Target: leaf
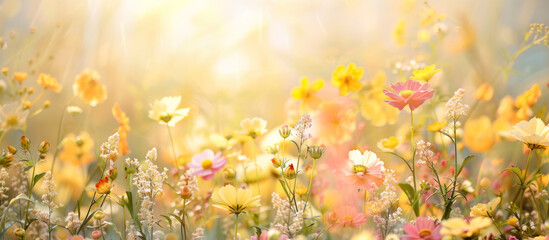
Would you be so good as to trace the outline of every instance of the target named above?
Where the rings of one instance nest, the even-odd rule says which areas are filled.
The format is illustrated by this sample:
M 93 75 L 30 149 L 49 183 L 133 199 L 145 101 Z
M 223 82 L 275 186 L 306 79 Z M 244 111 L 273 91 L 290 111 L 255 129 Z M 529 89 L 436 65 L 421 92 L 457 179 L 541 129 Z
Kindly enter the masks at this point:
M 459 175 L 462 171 L 465 165 L 476 156 L 472 155 L 469 155 L 471 156 L 467 156 L 463 161 L 460 167 L 458 173 L 457 171 L 457 176 L 459 176 Z
M 177 221 L 178 219 L 178 221 L 182 226 L 183 224 L 183 220 L 178 216 L 172 213 L 169 213 L 169 215 L 173 216 Z
M 26 194 L 21 193 L 14 198 L 10 200 L 9 205 L 13 204 L 15 201 L 19 200 L 23 200 L 31 202 L 33 201 L 25 195 Z
M 513 172 L 519 179 L 521 182 L 522 184 L 523 182 L 522 170 L 519 168 L 515 166 L 511 166 L 513 167 L 505 168 L 504 171 L 508 170 Z
M 37 175 L 35 175 L 33 181 L 33 185 L 35 185 L 46 173 L 47 172 L 42 172 L 44 173 L 41 173 Z
M 165 218 L 168 222 L 170 227 L 171 230 L 172 228 L 172 221 L 170 217 L 165 215 L 160 215 L 160 216 Z
M 290 196 L 285 183 L 284 181 L 279 179 L 279 183 L 280 182 L 283 189 L 285 193 L 289 200 L 290 198 Z
M 25 167 L 25 171 L 31 168 L 27 168 L 30 167 L 32 168 L 34 166 L 33 162 L 27 159 L 21 159 L 20 161 L 24 163 L 27 167 L 26 169 Z
M 417 215 L 415 216 L 419 216 L 419 200 L 416 196 L 416 194 L 414 190 L 410 184 L 406 183 L 398 183 L 398 184 L 403 191 L 404 191 L 408 198 L 410 204 L 414 210 L 414 213 Z
M 258 239 L 259 239 L 262 232 L 262 229 L 260 227 L 253 225 L 255 226 L 251 226 L 251 228 L 255 228 L 256 230 L 256 235 Z

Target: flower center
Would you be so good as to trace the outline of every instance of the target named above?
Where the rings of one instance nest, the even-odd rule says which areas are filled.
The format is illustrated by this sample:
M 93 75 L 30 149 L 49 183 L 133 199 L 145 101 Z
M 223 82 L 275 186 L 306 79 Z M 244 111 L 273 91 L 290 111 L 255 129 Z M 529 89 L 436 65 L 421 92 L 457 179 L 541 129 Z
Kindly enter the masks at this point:
M 398 139 L 395 137 L 393 136 L 388 139 L 382 141 L 381 144 L 384 148 L 393 149 L 398 145 Z
M 16 126 L 18 123 L 19 122 L 17 117 L 15 116 L 11 116 L 7 118 L 6 122 L 8 126 Z
M 203 169 L 209 169 L 213 166 L 213 162 L 209 159 L 205 159 L 207 160 L 202 161 L 201 165 Z
M 160 120 L 167 123 L 172 119 L 172 115 L 170 114 L 166 114 L 168 115 L 164 115 L 160 117 Z
M 352 222 L 353 220 L 354 219 L 350 216 L 346 216 L 342 219 L 345 221 L 349 221 Z
M 367 167 L 366 167 L 362 165 L 354 165 L 352 168 L 352 170 L 355 174 L 360 172 L 365 173 L 367 172 Z
M 430 229 L 422 229 L 418 234 L 420 238 L 423 238 L 431 235 L 432 233 Z
M 409 90 L 401 90 L 403 91 L 399 92 L 399 95 L 402 97 L 407 98 L 411 96 L 414 92 L 415 91 Z

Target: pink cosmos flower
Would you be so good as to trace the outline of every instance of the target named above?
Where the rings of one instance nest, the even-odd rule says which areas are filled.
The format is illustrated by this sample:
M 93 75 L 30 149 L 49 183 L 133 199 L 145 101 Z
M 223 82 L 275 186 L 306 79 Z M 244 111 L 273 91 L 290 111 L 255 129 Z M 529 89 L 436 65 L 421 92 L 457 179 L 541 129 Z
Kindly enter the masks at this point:
M 405 223 L 403 227 L 406 235 L 402 236 L 402 240 L 441 240 L 442 236 L 440 233 L 441 225 L 435 222 L 434 220 L 422 217 L 417 217 L 415 224 L 409 223 Z
M 205 149 L 202 153 L 196 154 L 192 157 L 191 162 L 187 164 L 187 167 L 194 169 L 194 175 L 200 175 L 204 180 L 208 180 L 212 178 L 216 172 L 220 170 L 225 166 L 226 162 L 226 158 L 221 155 L 221 151 L 216 154 L 210 149 Z
M 268 232 L 267 231 L 263 231 L 260 236 L 259 238 L 256 236 L 252 236 L 250 240 L 269 240 Z M 289 240 L 289 239 L 286 235 L 282 234 L 279 239 L 280 240 Z
M 401 110 L 408 105 L 412 111 L 422 105 L 424 101 L 432 97 L 434 92 L 427 83 L 423 84 L 413 80 L 406 81 L 408 82 L 402 83 L 391 84 L 392 90 L 384 89 L 384 93 L 391 99 L 385 101 L 385 102 Z
M 356 228 L 366 223 L 367 221 L 366 217 L 363 213 L 359 213 L 354 207 L 347 206 L 343 206 L 338 208 L 333 212 L 327 214 L 327 222 L 335 226 Z
M 349 156 L 351 171 L 346 171 L 346 177 L 349 183 L 352 184 L 361 189 L 372 190 L 380 186 L 383 182 L 383 177 L 384 163 L 377 157 L 375 153 L 367 150 L 365 150 L 363 154 L 358 150 L 353 150 L 349 152 Z

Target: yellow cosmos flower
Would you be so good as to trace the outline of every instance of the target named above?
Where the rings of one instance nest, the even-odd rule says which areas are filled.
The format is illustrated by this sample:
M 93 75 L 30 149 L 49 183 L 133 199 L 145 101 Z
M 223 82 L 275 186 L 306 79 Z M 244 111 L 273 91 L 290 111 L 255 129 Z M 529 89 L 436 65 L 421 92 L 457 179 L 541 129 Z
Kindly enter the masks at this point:
M 75 83 L 73 84 L 73 88 L 74 94 L 82 99 L 86 103 L 93 107 L 102 102 L 107 98 L 106 87 L 100 81 L 100 77 L 97 72 L 92 70 L 86 69 L 81 74 L 77 76 Z
M 244 189 L 240 188 L 236 189 L 233 185 L 227 185 L 220 188 L 216 193 L 212 195 L 212 200 L 213 206 L 218 208 L 227 210 L 235 214 L 239 214 L 246 210 L 250 208 L 257 207 L 260 205 L 260 195 L 253 196 L 253 193 L 251 189 Z
M 378 148 L 379 148 L 384 151 L 388 152 L 392 152 L 393 151 L 400 145 L 401 141 L 397 137 L 393 136 L 390 136 L 392 137 L 381 139 L 377 144 Z
M 266 132 L 267 131 L 266 127 L 267 123 L 266 121 L 260 118 L 256 117 L 252 118 L 253 119 L 247 118 L 245 119 L 240 122 L 240 125 L 244 130 L 250 137 L 255 138 L 260 135 Z
M 19 82 L 22 82 L 27 79 L 28 75 L 27 73 L 23 72 L 15 72 L 13 75 L 14 79 Z
M 436 132 L 438 132 L 446 126 L 446 121 L 435 121 L 427 127 L 427 131 Z
M 75 165 L 83 165 L 92 162 L 94 158 L 93 150 L 94 142 L 93 140 L 87 132 L 82 132 L 77 136 L 71 133 L 66 136 L 62 143 L 62 149 L 59 155 L 61 161 Z
M 480 234 L 480 231 L 488 227 L 492 224 L 490 218 L 480 217 L 475 217 L 469 222 L 468 222 L 461 218 L 452 218 L 442 222 L 442 228 L 440 234 L 448 236 L 453 236 L 463 238 L 471 238 Z
M 483 83 L 477 90 L 475 94 L 475 98 L 481 101 L 487 101 L 491 100 L 494 94 L 494 89 L 491 85 L 487 83 Z
M 339 88 L 339 96 L 346 96 L 351 91 L 356 92 L 362 89 L 362 83 L 358 82 L 362 78 L 363 72 L 363 68 L 359 67 L 356 67 L 355 63 L 351 63 L 346 67 L 341 65 L 336 68 L 332 75 L 331 83 L 337 88 Z
M 56 79 L 46 74 L 42 74 L 44 73 L 40 74 L 38 80 L 37 78 L 37 83 L 47 89 L 50 89 L 55 92 L 58 93 L 61 91 L 62 87 L 57 81 Z
M 392 35 L 393 39 L 397 45 L 402 46 L 406 44 L 405 32 L 406 22 L 402 20 L 398 22 L 398 23 L 394 30 Z
M 484 204 L 480 203 L 471 208 L 470 216 L 473 217 L 486 217 L 493 216 L 494 211 L 499 204 L 502 198 L 498 197 L 488 202 L 490 203 Z
M 515 101 L 515 105 L 517 108 L 530 107 L 534 105 L 537 101 L 541 94 L 541 92 L 540 88 L 538 84 L 534 84 L 530 89 L 526 91 L 521 95 L 517 97 Z
M 483 116 L 476 119 L 469 119 L 466 123 L 464 129 L 464 133 L 463 142 L 468 148 L 474 152 L 483 152 L 491 148 L 495 141 L 495 133 L 492 126 L 491 120 L 487 116 Z
M 155 100 L 151 105 L 151 110 L 149 110 L 149 118 L 158 121 L 159 124 L 163 125 L 167 125 L 171 127 L 175 127 L 175 124 L 187 117 L 190 110 L 191 109 L 187 108 L 177 109 L 181 101 L 181 96 L 174 97 L 165 97 L 160 100 Z
M 531 149 L 545 149 L 549 144 L 549 126 L 546 126 L 542 120 L 534 117 L 528 121 L 522 121 L 516 124 L 511 131 L 508 132 L 511 136 L 527 145 Z
M 295 193 L 300 196 L 301 196 L 305 195 L 308 191 L 308 189 L 306 187 L 302 186 L 298 186 L 297 188 L 296 186 Z
M 441 71 L 441 69 L 436 69 L 435 70 L 436 66 L 434 63 L 433 65 L 427 66 L 422 70 L 414 70 L 413 72 L 413 76 L 409 79 L 427 82 L 437 73 Z
M 359 98 L 360 107 L 362 116 L 366 119 L 370 121 L 372 125 L 377 126 L 383 126 L 387 124 L 392 124 L 396 123 L 399 114 L 399 110 L 385 103 L 384 101 L 390 98 L 384 94 L 382 90 L 387 88 L 386 83 L 386 74 L 382 71 L 378 71 L 374 77 L 367 80 L 364 87 L 366 90 L 360 93 Z
M 300 79 L 301 85 L 293 88 L 291 92 L 291 95 L 294 99 L 302 101 L 302 106 L 307 109 L 314 108 L 321 102 L 320 98 L 316 97 L 314 94 L 323 88 L 325 82 L 321 79 L 316 79 L 311 83 L 307 77 L 304 77 Z

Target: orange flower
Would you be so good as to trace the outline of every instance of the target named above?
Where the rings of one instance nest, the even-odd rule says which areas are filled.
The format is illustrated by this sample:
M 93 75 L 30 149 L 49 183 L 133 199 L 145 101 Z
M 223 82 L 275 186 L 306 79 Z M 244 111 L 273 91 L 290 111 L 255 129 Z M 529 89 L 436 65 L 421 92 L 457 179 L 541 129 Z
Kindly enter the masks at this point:
M 57 81 L 56 79 L 46 74 L 41 73 L 39 76 L 37 83 L 45 88 L 50 89 L 57 93 L 58 93 L 61 91 L 62 87 Z
M 481 101 L 487 101 L 491 100 L 494 94 L 494 89 L 491 85 L 487 83 L 482 83 L 484 84 L 480 85 L 475 94 L 475 98 Z
M 106 87 L 99 81 L 100 77 L 97 72 L 92 70 L 86 69 L 81 74 L 77 76 L 75 83 L 73 84 L 73 88 L 74 94 L 82 99 L 83 101 L 92 106 L 96 106 L 98 104 L 102 102 L 107 98 Z
M 14 79 L 17 81 L 22 82 L 27 79 L 28 75 L 27 73 L 23 72 L 15 72 L 13 75 Z
M 112 185 L 109 181 L 108 177 L 106 177 L 104 178 L 99 180 L 99 182 L 95 185 L 97 193 L 102 194 L 109 194 L 111 191 Z
M 60 160 L 67 163 L 71 163 L 74 165 L 83 165 L 92 162 L 94 158 L 93 152 L 93 148 L 94 142 L 86 131 L 79 134 L 81 135 L 76 136 L 72 133 L 67 135 L 63 141 L 63 148 L 59 155 Z
M 483 152 L 490 149 L 493 145 L 495 141 L 495 133 L 493 130 L 492 124 L 490 120 L 487 116 L 483 116 L 477 119 L 471 119 L 466 122 L 464 129 L 464 135 L 463 142 L 471 151 L 476 152 Z
M 515 101 L 515 105 L 517 108 L 530 107 L 534 105 L 537 101 L 541 94 L 541 92 L 540 88 L 538 84 L 534 84 L 530 89 L 526 91 L 521 95 L 517 97 Z
M 119 136 L 120 138 L 118 147 L 118 151 L 122 156 L 125 155 L 131 151 L 127 142 L 127 136 L 130 129 L 129 123 L 129 119 L 126 115 L 121 109 L 118 103 L 115 103 L 115 104 L 112 109 L 112 113 L 114 117 L 120 125 L 118 129 Z

